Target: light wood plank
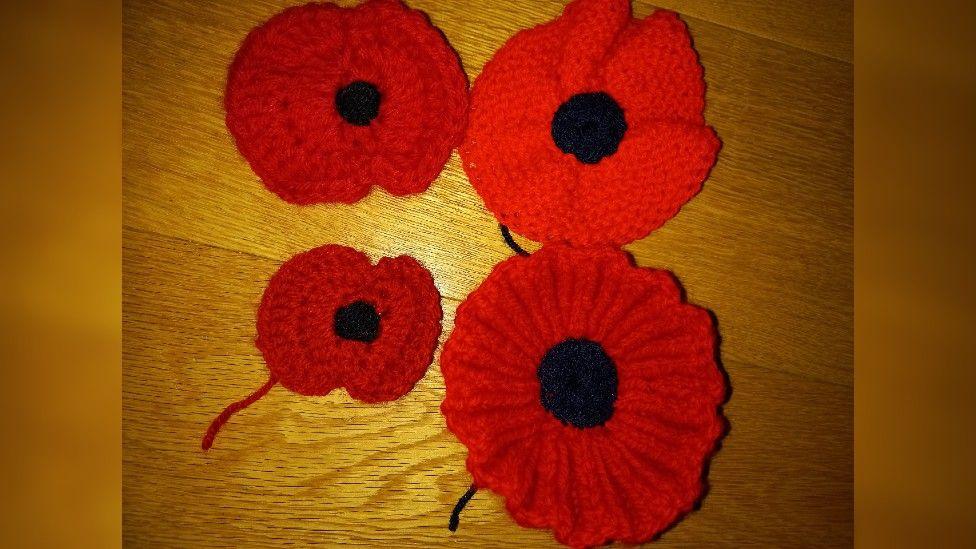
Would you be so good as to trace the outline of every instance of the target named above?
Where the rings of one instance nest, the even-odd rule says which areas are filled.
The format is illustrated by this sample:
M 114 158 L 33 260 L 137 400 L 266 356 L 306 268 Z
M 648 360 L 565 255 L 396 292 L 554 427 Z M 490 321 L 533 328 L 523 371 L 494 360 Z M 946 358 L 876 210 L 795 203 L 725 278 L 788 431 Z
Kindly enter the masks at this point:
M 816 1 L 794 0 L 781 1 L 771 0 L 661 0 L 658 5 L 693 17 L 702 19 L 839 60 L 851 63 L 853 58 L 853 2 L 841 0 Z

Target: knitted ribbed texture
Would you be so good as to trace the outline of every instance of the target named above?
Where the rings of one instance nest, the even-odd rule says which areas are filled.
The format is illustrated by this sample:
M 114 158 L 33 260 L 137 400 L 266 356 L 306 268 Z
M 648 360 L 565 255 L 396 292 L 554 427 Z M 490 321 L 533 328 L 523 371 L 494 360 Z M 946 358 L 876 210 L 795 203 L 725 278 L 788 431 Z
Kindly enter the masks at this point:
M 703 491 L 702 469 L 725 425 L 717 410 L 725 395 L 725 382 L 716 362 L 716 332 L 709 312 L 682 301 L 682 292 L 669 272 L 632 266 L 626 253 L 610 249 L 585 249 L 548 245 L 529 257 L 515 256 L 496 266 L 489 278 L 459 306 L 453 331 L 440 358 L 447 392 L 441 408 L 450 430 L 468 447 L 467 465 L 476 486 L 492 490 L 505 497 L 508 511 L 522 526 L 553 529 L 558 541 L 576 547 L 587 547 L 615 540 L 636 544 L 651 539 L 691 509 Z
M 440 296 L 429 272 L 417 261 L 407 256 L 383 258 L 374 266 L 366 255 L 354 249 L 337 245 L 327 245 L 293 256 L 273 275 L 265 291 L 258 312 L 256 345 L 263 354 L 273 385 L 276 380 L 289 390 L 305 395 L 324 395 L 342 386 L 352 398 L 365 402 L 391 401 L 408 393 L 422 376 L 431 362 L 441 330 Z M 257 399 L 250 398 L 233 406 L 215 422 L 204 441 L 204 449 L 209 446 L 221 424 L 234 412 Z M 270 385 L 257 393 L 258 398 Z
M 703 73 L 684 23 L 672 12 L 660 10 L 642 20 L 632 19 L 629 0 L 578 0 L 569 4 L 557 20 L 517 33 L 489 61 L 473 85 L 468 132 L 459 150 L 466 173 L 490 211 L 514 231 L 538 242 L 599 243 L 621 245 L 643 237 L 675 215 L 681 206 L 698 192 L 716 158 L 720 141 L 703 119 L 704 87 Z
M 331 4 L 310 4 L 285 10 L 248 34 L 229 70 L 225 99 L 226 123 L 239 149 L 268 189 L 296 205 L 323 202 L 353 203 L 368 194 L 374 184 L 397 196 L 427 190 L 463 137 L 468 99 L 467 80 L 458 58 L 445 39 L 423 13 L 406 8 L 399 0 L 370 0 L 354 8 L 341 8 Z

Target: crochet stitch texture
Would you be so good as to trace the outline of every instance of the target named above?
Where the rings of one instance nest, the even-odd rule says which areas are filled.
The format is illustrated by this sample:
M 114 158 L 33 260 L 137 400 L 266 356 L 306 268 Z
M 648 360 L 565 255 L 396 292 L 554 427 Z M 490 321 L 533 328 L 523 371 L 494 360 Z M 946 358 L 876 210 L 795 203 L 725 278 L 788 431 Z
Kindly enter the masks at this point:
M 286 262 L 272 278 L 264 294 L 258 313 L 256 345 L 261 351 L 272 374 L 288 389 L 304 395 L 323 395 L 343 386 L 353 398 L 365 402 L 390 401 L 406 394 L 422 376 L 431 362 L 441 328 L 440 297 L 429 271 L 411 257 L 382 258 L 374 267 L 366 255 L 354 249 L 337 245 L 326 245 L 298 255 Z M 336 313 L 342 308 L 358 302 L 369 303 L 381 319 L 377 338 L 369 343 L 345 338 L 336 331 Z
M 702 69 L 684 23 L 672 12 L 659 10 L 642 20 L 632 18 L 629 0 L 578 0 L 569 4 L 558 19 L 515 34 L 488 62 L 472 87 L 469 127 L 460 152 L 467 175 L 490 211 L 512 230 L 536 241 L 621 245 L 643 237 L 675 215 L 680 207 L 699 191 L 716 158 L 720 142 L 703 117 L 705 87 Z
M 459 306 L 454 329 L 442 352 L 441 367 L 448 392 L 441 408 L 450 430 L 468 447 L 467 465 L 477 487 L 490 489 L 505 497 L 507 510 L 521 526 L 553 529 L 558 542 L 585 548 L 615 540 L 632 543 L 646 542 L 693 508 L 703 489 L 702 470 L 725 426 L 717 410 L 725 395 L 725 382 L 716 362 L 716 331 L 708 311 L 683 302 L 681 290 L 667 271 L 633 267 L 623 251 L 548 245 L 529 257 L 515 256 L 496 266 L 487 280 Z
M 208 448 L 221 425 L 236 411 L 259 398 L 276 383 L 302 395 L 324 395 L 342 386 L 352 398 L 369 403 L 394 400 L 409 392 L 431 364 L 441 329 L 440 297 L 429 271 L 411 257 L 382 258 L 374 267 L 366 255 L 354 249 L 338 245 L 325 245 L 292 257 L 273 275 L 264 293 L 258 312 L 256 345 L 262 353 L 270 373 L 270 381 L 254 395 L 232 406 L 213 423 L 204 440 L 204 449 Z
M 467 114 L 468 84 L 456 53 L 422 12 L 410 9 L 398 0 L 370 0 L 353 8 L 342 8 L 330 3 L 313 3 L 284 10 L 248 34 L 229 69 L 225 100 L 226 122 L 238 148 L 268 189 L 295 205 L 328 202 L 353 203 L 367 195 L 374 184 L 397 196 L 426 191 L 463 137 Z

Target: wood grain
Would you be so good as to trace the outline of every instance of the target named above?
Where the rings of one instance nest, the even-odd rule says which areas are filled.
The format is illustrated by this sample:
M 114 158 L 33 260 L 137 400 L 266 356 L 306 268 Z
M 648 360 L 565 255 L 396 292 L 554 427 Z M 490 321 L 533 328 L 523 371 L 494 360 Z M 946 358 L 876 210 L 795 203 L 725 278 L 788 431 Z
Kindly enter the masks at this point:
M 282 2 L 128 2 L 124 7 L 123 144 L 123 523 L 125 544 L 135 547 L 356 545 L 525 547 L 554 545 L 549 533 L 516 527 L 495 495 L 479 492 L 465 511 L 457 534 L 445 529 L 451 507 L 470 482 L 464 467 L 465 450 L 446 429 L 438 410 L 444 388 L 436 361 L 415 390 L 394 404 L 361 406 L 342 393 L 306 399 L 276 387 L 263 401 L 234 417 L 209 453 L 199 451 L 199 438 L 216 412 L 261 384 L 267 372 L 253 344 L 255 308 L 268 277 L 292 254 L 330 241 L 354 246 L 375 257 L 409 253 L 429 267 L 445 300 L 445 335 L 451 331 L 455 306 L 486 277 L 492 266 L 510 254 L 455 158 L 427 193 L 399 200 L 378 191 L 354 206 L 291 207 L 264 189 L 237 153 L 223 123 L 221 102 L 226 66 L 247 31 L 286 5 Z M 703 191 L 678 216 L 648 238 L 628 246 L 640 264 L 674 269 L 692 300 L 715 311 L 723 338 L 722 357 L 734 391 L 725 411 L 732 427 L 710 469 L 710 491 L 701 508 L 659 539 L 662 546 L 846 547 L 852 543 L 852 227 L 853 223 L 852 98 L 849 4 L 762 1 L 747 5 L 688 0 L 665 4 L 684 13 L 707 73 L 709 120 L 724 141 L 720 159 Z M 516 31 L 556 16 L 562 1 L 420 0 L 409 3 L 428 12 L 458 51 L 472 79 L 496 49 Z M 638 1 L 634 13 L 644 16 L 654 8 Z

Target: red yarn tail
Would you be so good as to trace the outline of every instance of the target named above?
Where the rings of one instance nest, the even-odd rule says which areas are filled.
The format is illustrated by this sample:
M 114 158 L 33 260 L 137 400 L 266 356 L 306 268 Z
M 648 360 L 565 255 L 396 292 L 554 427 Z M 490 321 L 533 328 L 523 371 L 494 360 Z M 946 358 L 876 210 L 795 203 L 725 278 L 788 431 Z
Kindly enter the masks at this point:
M 226 407 L 221 414 L 217 416 L 210 425 L 202 441 L 202 450 L 209 450 L 217 433 L 221 428 L 233 414 L 250 405 L 261 398 L 268 393 L 273 386 L 278 382 L 274 376 L 270 376 L 267 382 L 253 393 L 242 400 L 233 403 Z

